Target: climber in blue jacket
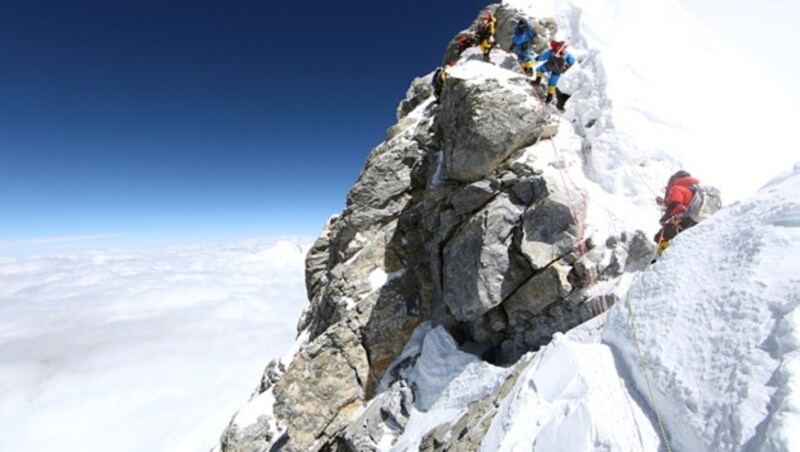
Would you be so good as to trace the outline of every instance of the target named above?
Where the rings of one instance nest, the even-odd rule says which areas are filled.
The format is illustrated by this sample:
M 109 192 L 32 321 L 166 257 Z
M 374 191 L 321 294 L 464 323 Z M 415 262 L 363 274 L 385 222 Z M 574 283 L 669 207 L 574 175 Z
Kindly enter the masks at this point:
M 533 72 L 533 56 L 531 48 L 535 37 L 535 33 L 529 22 L 523 18 L 518 21 L 516 26 L 509 51 L 515 51 L 520 65 L 525 73 L 530 76 Z
M 534 85 L 538 85 L 546 71 L 550 73 L 545 103 L 549 103 L 552 99 L 556 90 L 556 86 L 561 75 L 569 69 L 575 62 L 575 57 L 566 51 L 566 43 L 559 41 L 553 41 L 550 46 L 552 47 L 535 59 L 546 62 L 536 69 L 536 77 L 534 81 Z

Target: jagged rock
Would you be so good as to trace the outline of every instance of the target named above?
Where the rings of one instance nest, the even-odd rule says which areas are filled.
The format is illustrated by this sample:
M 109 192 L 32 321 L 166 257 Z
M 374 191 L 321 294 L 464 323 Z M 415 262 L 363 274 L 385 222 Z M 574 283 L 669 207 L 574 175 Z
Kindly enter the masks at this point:
M 269 362 L 264 371 L 262 377 L 260 384 L 257 390 L 257 393 L 262 393 L 274 386 L 274 384 L 278 382 L 286 372 L 286 365 L 279 359 L 274 359 Z
M 452 206 L 454 214 L 459 215 L 472 214 L 479 208 L 485 206 L 493 197 L 497 195 L 497 190 L 492 188 L 489 181 L 484 180 L 469 184 L 455 191 L 449 198 L 449 202 Z
M 575 194 L 571 197 L 559 191 L 549 188 L 557 186 L 553 183 L 548 183 L 548 196 L 525 212 L 523 220 L 523 228 L 524 234 L 521 246 L 521 251 L 528 259 L 535 270 L 541 269 L 568 253 L 575 248 L 578 242 L 577 237 L 578 233 L 574 215 L 578 215 L 585 207 L 580 202 L 579 196 Z
M 331 216 L 313 245 L 308 251 L 305 262 L 305 280 L 308 299 L 312 300 L 324 282 L 325 273 L 329 258 L 330 232 L 332 227 L 338 219 L 338 215 Z
M 636 231 L 631 234 L 624 233 L 617 237 L 609 237 L 605 243 L 605 247 L 597 247 L 592 249 L 572 262 L 573 269 L 569 279 L 576 287 L 586 287 L 599 281 L 606 280 L 619 276 L 626 271 L 637 271 L 646 267 L 650 262 L 654 253 L 655 247 L 646 237 L 642 231 Z M 592 243 L 587 240 L 587 247 Z
M 363 405 L 369 370 L 369 363 L 359 335 L 352 329 L 358 326 L 340 322 L 333 326 L 297 354 L 283 377 L 272 389 L 275 397 L 274 412 L 280 423 L 286 426 L 288 437 L 284 450 L 288 452 L 313 450 L 343 428 L 347 418 Z
M 408 202 L 407 192 L 411 182 L 411 169 L 422 158 L 422 153 L 416 141 L 396 140 L 381 144 L 372 151 L 356 183 L 348 194 L 345 212 L 341 215 L 345 221 L 344 227 L 360 231 L 369 226 L 381 225 L 381 220 L 397 217 Z M 349 239 L 356 234 L 346 234 Z
M 432 73 L 424 76 L 415 78 L 407 91 L 405 99 L 401 101 L 397 108 L 396 115 L 398 122 L 407 115 L 428 98 L 433 95 L 432 78 Z
M 396 382 L 391 386 L 387 397 L 385 401 L 381 406 L 381 414 L 384 421 L 392 427 L 402 430 L 405 429 L 409 419 L 414 400 L 414 396 L 412 390 L 405 381 L 401 380 Z
M 265 452 L 270 449 L 272 443 L 279 437 L 281 433 L 275 423 L 273 415 L 268 409 L 274 398 L 272 389 L 285 373 L 286 367 L 280 359 L 273 359 L 265 368 L 259 385 L 246 405 L 236 413 L 223 433 L 220 439 L 219 448 L 220 452 Z
M 469 332 L 472 339 L 473 340 L 483 344 L 491 344 L 495 345 L 506 338 L 506 330 L 508 326 L 508 318 L 501 305 L 490 310 L 478 319 L 468 323 Z
M 271 428 L 270 423 L 266 418 L 245 427 L 241 428 L 233 421 L 229 424 L 220 439 L 220 450 L 223 452 L 266 452 L 270 450 L 270 444 L 275 438 L 275 433 Z
M 344 211 L 328 223 L 306 257 L 306 289 L 311 303 L 297 326 L 309 338 L 285 370 L 278 365 L 267 368 L 252 403 L 264 405 L 266 411 L 253 410 L 248 422 L 232 423 L 221 440 L 224 450 L 372 450 L 385 445 L 387 431 L 398 435 L 406 426 L 414 393 L 401 379 L 417 357 L 407 357 L 386 377 L 395 384 L 376 396 L 377 384 L 403 349 L 417 324 L 428 320 L 454 330 L 460 341 L 473 341 L 470 359 L 480 354 L 494 362 L 511 363 L 525 353 L 548 342 L 554 332 L 566 330 L 597 314 L 593 304 L 614 299 L 610 295 L 572 288 L 565 277 L 569 264 L 603 278 L 639 264 L 653 248 L 644 236 L 622 237 L 595 252 L 604 259 L 592 261 L 576 249 L 581 233 L 575 223 L 585 209 L 580 193 L 562 193 L 534 167 L 537 158 L 516 159 L 517 150 L 555 134 L 556 128 L 533 95 L 526 79 L 502 68 L 517 70 L 515 57 L 501 49 L 492 52 L 492 65 L 483 62 L 479 50 L 471 49 L 463 57 L 482 61 L 463 61 L 452 69 L 438 104 L 431 101 L 430 75 L 415 79 L 397 110 L 398 122 L 387 131 L 387 140 L 372 150 L 357 182 L 348 194 Z M 424 440 L 421 449 L 476 450 L 500 397 L 492 395 L 472 405 L 468 414 L 451 424 L 440 426 Z M 491 5 L 500 20 L 497 39 L 505 49 L 518 11 L 503 5 Z M 555 21 L 531 20 L 540 36 L 536 44 L 543 50 L 555 29 Z M 437 391 L 415 389 L 420 399 L 432 403 Z
M 578 258 L 573 264 L 573 271 L 570 279 L 577 287 L 585 287 L 593 283 L 598 281 L 601 273 L 604 269 L 600 267 L 604 260 L 607 249 L 594 249 Z
M 643 231 L 636 231 L 633 236 L 627 243 L 627 257 L 624 264 L 624 271 L 637 271 L 642 269 L 649 265 L 652 258 L 655 254 L 655 244 L 647 237 Z
M 534 97 L 525 77 L 512 78 L 510 83 L 502 83 L 496 79 L 490 78 L 475 80 L 460 78 L 459 73 L 453 71 L 446 82 L 441 102 L 441 110 L 436 121 L 443 151 L 445 176 L 450 179 L 470 182 L 488 176 L 508 157 L 520 148 L 530 145 L 542 136 L 552 136 L 556 129 L 547 122 L 548 116 L 541 105 Z M 486 64 L 480 62 L 470 64 Z
M 399 432 L 404 429 L 410 416 L 413 403 L 413 392 L 404 379 L 396 382 L 386 391 L 376 396 L 367 407 L 359 416 L 352 420 L 343 435 L 345 445 L 349 450 L 358 451 L 374 451 L 379 450 L 378 446 L 387 428 Z
M 385 141 L 389 141 L 408 129 L 410 127 L 419 121 L 415 118 L 406 116 L 398 120 L 396 124 L 387 129 L 386 134 Z
M 403 258 L 408 251 L 399 236 L 397 229 L 399 220 L 395 218 L 378 231 L 358 233 L 351 243 L 358 247 L 356 253 L 343 253 L 349 257 L 348 261 L 338 263 L 328 271 L 326 278 L 327 284 L 311 302 L 309 320 L 306 325 L 312 338 L 320 334 L 332 324 L 347 318 L 358 315 L 370 320 L 370 327 L 366 331 L 371 345 L 375 348 L 372 363 L 378 369 L 382 369 L 383 354 L 379 350 L 395 350 L 398 346 L 395 342 L 404 340 L 400 335 L 415 326 L 421 316 L 427 315 L 429 308 L 422 303 L 416 284 L 401 285 L 416 274 L 405 274 Z M 392 330 L 374 335 L 371 328 L 380 326 L 391 326 Z M 376 286 L 384 279 L 401 278 L 380 288 Z M 388 343 L 385 338 L 393 338 Z
M 512 332 L 524 331 L 531 326 L 530 320 L 552 304 L 566 297 L 572 289 L 567 280 L 567 270 L 558 264 L 554 263 L 542 271 L 537 273 L 527 281 L 507 300 L 502 305 L 507 315 L 509 325 Z
M 376 396 L 367 407 L 356 419 L 352 420 L 343 435 L 345 443 L 349 450 L 358 451 L 370 451 L 379 450 L 378 445 L 381 441 L 386 430 L 389 429 L 399 433 L 404 430 L 411 414 L 414 398 L 413 391 L 403 379 L 394 383 L 387 391 Z
M 530 269 L 520 265 L 512 246 L 514 229 L 519 222 L 523 208 L 512 203 L 507 195 L 501 194 L 463 224 L 445 247 L 443 254 L 443 279 L 444 301 L 453 316 L 457 319 L 464 321 L 476 319 L 495 306 L 499 305 L 530 273 Z
M 413 272 L 402 271 L 402 274 L 387 282 L 380 291 L 373 292 L 364 303 L 371 303 L 369 318 L 363 328 L 364 346 L 368 353 L 370 365 L 370 377 L 368 391 L 368 395 L 372 394 L 372 385 L 379 380 L 392 361 L 400 354 L 416 326 L 430 315 L 430 307 L 422 304 Z

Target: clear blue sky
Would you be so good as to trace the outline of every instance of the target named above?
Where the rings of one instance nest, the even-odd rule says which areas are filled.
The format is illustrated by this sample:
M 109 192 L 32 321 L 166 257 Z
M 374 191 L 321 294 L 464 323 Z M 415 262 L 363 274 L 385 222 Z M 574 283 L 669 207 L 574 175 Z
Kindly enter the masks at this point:
M 317 233 L 329 215 L 341 211 L 346 193 L 357 177 L 369 151 L 383 139 L 385 129 L 394 123 L 394 111 L 413 77 L 435 69 L 451 36 L 469 24 L 487 2 L 458 0 L 337 2 L 241 0 L 139 0 L 133 1 L 27 0 L 0 3 L 0 242 L 43 237 L 85 235 L 219 237 Z

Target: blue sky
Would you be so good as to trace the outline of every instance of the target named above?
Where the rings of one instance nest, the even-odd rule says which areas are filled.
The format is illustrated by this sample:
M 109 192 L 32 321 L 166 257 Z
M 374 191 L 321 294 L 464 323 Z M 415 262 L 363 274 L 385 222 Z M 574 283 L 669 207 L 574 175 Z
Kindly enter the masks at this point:
M 487 2 L 455 0 L 375 2 L 294 2 L 185 0 L 155 1 L 26 0 L 0 3 L 0 251 L 9 243 L 52 243 L 75 237 L 119 243 L 124 239 L 161 238 L 196 239 L 294 234 L 316 235 L 329 215 L 341 211 L 346 194 L 357 177 L 371 148 L 381 141 L 412 78 L 435 69 L 450 38 L 469 23 Z M 800 105 L 800 95 L 791 78 L 799 70 L 786 51 L 798 38 L 797 29 L 784 22 L 799 14 L 797 1 L 759 5 L 739 0 L 733 11 L 718 0 L 681 1 L 685 7 L 767 73 L 766 83 L 782 83 L 788 98 Z M 753 34 L 769 22 L 769 36 Z M 742 70 L 749 70 L 750 61 L 742 61 Z
M 321 2 L 209 1 L 25 1 L 0 4 L 0 209 L 0 242 L 44 237 L 107 234 L 118 237 L 202 237 L 316 234 L 330 214 L 339 212 L 370 151 L 394 122 L 394 111 L 413 77 L 434 70 L 450 38 L 471 21 L 487 1 Z

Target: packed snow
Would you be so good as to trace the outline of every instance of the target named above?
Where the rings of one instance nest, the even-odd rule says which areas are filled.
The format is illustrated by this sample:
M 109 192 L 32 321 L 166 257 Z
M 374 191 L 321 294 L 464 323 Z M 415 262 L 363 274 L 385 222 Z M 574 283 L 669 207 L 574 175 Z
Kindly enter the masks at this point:
M 189 246 L 145 252 L 110 251 L 0 259 L 0 450 L 29 451 L 59 450 L 64 451 L 151 450 L 189 451 L 210 450 L 236 410 L 246 401 L 258 382 L 265 363 L 288 350 L 294 341 L 296 320 L 306 303 L 304 285 L 304 260 L 309 240 L 256 240 L 217 245 Z

